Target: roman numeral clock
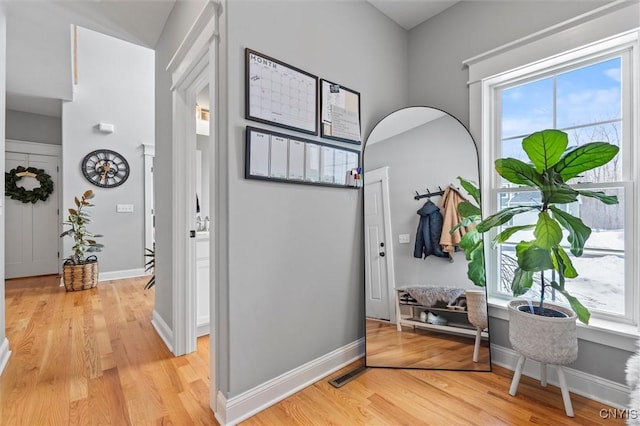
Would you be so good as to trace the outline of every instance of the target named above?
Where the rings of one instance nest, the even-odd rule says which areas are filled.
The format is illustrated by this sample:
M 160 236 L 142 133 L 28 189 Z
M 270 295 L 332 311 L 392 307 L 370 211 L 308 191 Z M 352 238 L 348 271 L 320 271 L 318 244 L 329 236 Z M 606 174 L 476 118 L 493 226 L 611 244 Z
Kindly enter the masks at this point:
M 86 179 L 93 184 L 100 187 L 109 188 L 116 187 L 123 184 L 127 179 L 129 175 L 129 164 L 123 156 L 114 151 L 106 149 L 98 149 L 87 154 L 82 161 L 82 171 Z

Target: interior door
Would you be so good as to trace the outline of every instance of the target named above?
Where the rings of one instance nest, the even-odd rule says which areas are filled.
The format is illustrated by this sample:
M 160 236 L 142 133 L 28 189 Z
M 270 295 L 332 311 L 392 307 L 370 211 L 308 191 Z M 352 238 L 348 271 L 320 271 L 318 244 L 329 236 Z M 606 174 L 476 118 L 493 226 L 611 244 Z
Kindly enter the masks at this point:
M 39 201 L 34 204 L 21 202 L 6 197 L 5 240 L 6 247 L 5 260 L 5 277 L 9 278 L 53 274 L 57 274 L 59 270 L 59 227 L 58 204 L 58 156 L 30 154 L 13 152 L 7 152 L 5 159 L 6 170 L 12 170 L 18 166 L 31 167 L 43 169 L 50 175 L 54 185 L 53 192 L 46 201 Z M 38 187 L 39 184 L 36 179 L 24 177 L 20 180 L 19 184 L 28 190 Z
M 368 271 L 365 275 L 365 300 L 367 317 L 372 318 L 390 320 L 389 300 L 389 286 L 387 270 L 387 257 L 390 251 L 385 240 L 385 228 L 383 185 L 382 180 L 373 178 L 371 173 L 365 176 L 365 196 L 364 215 L 365 237 L 365 267 Z

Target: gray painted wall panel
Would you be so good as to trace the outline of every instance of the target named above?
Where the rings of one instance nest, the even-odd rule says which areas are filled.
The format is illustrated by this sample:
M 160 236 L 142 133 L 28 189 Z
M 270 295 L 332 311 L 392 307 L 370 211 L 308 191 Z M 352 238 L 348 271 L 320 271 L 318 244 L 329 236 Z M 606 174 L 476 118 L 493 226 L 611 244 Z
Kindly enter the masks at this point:
M 272 2 L 244 1 L 227 3 L 229 98 L 229 240 L 230 274 L 229 278 L 230 326 L 230 396 L 238 394 L 356 340 L 364 335 L 363 306 L 362 204 L 361 191 L 244 180 L 244 126 L 249 125 L 264 126 L 244 119 L 244 49 L 248 47 L 324 78 L 361 92 L 362 114 L 362 133 L 365 137 L 381 117 L 407 103 L 407 69 L 406 32 L 365 2 Z
M 62 118 L 11 110 L 6 110 L 6 139 L 61 145 L 62 141 Z

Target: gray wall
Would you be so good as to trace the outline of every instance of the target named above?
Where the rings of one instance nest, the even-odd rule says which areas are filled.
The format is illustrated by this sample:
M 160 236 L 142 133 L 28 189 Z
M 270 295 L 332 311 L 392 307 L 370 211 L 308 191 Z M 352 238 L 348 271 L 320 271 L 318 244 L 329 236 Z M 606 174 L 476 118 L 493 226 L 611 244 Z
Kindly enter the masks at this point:
M 469 122 L 469 99 L 467 86 L 468 74 L 467 69 L 462 65 L 462 61 L 566 20 L 598 7 L 607 2 L 597 1 L 462 1 L 409 32 L 409 70 L 410 104 L 418 105 L 423 104 L 440 108 L 455 116 L 468 126 Z
M 6 139 L 35 142 L 49 144 L 61 145 L 62 141 L 62 122 L 60 117 L 55 117 L 19 111 L 6 110 Z
M 6 14 L 4 4 L 0 3 L 0 135 L 3 135 L 5 131 L 6 67 Z M 5 316 L 5 266 L 3 261 L 0 265 L 0 346 L 6 342 Z M 5 221 L 4 214 L 0 212 L 1 223 L 0 230 L 0 258 L 4 259 L 5 249 L 5 231 L 4 223 Z M 4 176 L 5 168 L 5 141 L 1 138 L 0 143 L 3 149 L 0 149 L 0 171 Z M 0 197 L 4 201 L 4 185 L 0 189 Z M 0 353 L 0 357 L 9 354 Z
M 98 255 L 101 273 L 136 270 L 142 274 L 144 267 L 144 170 L 142 143 L 153 143 L 154 137 L 153 119 L 154 87 L 153 71 L 154 54 L 152 50 L 79 27 L 78 36 L 78 64 L 80 77 L 75 92 L 74 101 L 63 103 L 63 210 L 73 206 L 74 196 L 78 196 L 88 189 L 92 189 L 95 195 L 90 231 L 105 235 L 101 240 L 106 247 Z M 100 148 L 111 149 L 123 155 L 129 163 L 130 173 L 128 180 L 120 186 L 113 188 L 100 188 L 88 182 L 81 172 L 81 162 L 86 154 Z M 98 132 L 95 127 L 100 122 L 114 124 L 115 132 L 108 134 Z M 134 213 L 116 213 L 116 204 L 133 204 Z M 63 255 L 68 256 L 71 251 L 72 238 L 65 238 Z
M 475 145 L 466 129 L 455 119 L 447 115 L 421 126 L 366 147 L 364 156 L 365 172 L 384 166 L 389 166 L 389 181 L 390 207 L 394 261 L 395 283 L 397 287 L 412 285 L 426 285 L 468 288 L 474 288 L 473 284 L 467 277 L 467 262 L 462 251 L 454 253 L 454 262 L 450 263 L 448 258 L 440 258 L 432 255 L 423 260 L 413 257 L 417 226 L 420 217 L 415 212 L 425 204 L 426 199 L 414 200 L 415 191 L 424 194 L 427 187 L 433 192 L 438 191 L 438 185 L 443 188 L 452 183 L 460 187 L 457 176 L 478 182 L 478 166 Z M 410 244 L 398 244 L 398 234 L 410 234 Z M 440 207 L 442 196 L 431 197 L 433 203 Z M 462 195 L 467 193 L 461 188 Z
M 229 170 L 229 274 L 230 396 L 235 395 L 357 340 L 364 335 L 362 227 L 362 208 L 361 191 L 355 190 L 244 180 L 244 129 L 246 125 L 270 128 L 244 119 L 244 48 L 250 48 L 357 91 L 361 93 L 362 133 L 365 138 L 380 118 L 408 102 L 406 32 L 365 2 L 329 2 L 317 0 L 301 2 L 281 1 L 232 1 L 227 3 Z
M 155 132 L 156 136 L 154 166 L 154 199 L 156 219 L 156 269 L 155 311 L 169 327 L 173 327 L 172 310 L 172 231 L 172 184 L 173 180 L 172 163 L 172 114 L 171 75 L 165 70 L 173 55 L 204 5 L 205 1 L 179 1 L 175 4 L 156 47 L 155 62 Z
M 543 2 L 465 1 L 458 4 L 409 32 L 409 71 L 410 99 L 412 104 L 427 104 L 441 108 L 456 116 L 468 126 L 469 117 L 469 93 L 466 84 L 468 72 L 462 65 L 462 61 L 601 6 L 605 2 Z M 620 349 L 580 340 L 579 358 L 571 367 L 620 383 L 624 383 L 624 364 L 631 353 Z M 509 348 L 508 322 L 492 317 L 491 326 L 491 342 Z

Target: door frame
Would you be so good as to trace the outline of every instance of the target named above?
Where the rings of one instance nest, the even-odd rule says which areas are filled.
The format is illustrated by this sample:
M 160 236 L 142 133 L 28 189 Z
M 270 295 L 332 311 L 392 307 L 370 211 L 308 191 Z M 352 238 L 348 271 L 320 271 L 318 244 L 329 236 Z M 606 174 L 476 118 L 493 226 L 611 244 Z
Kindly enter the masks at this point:
M 365 185 L 380 182 L 382 190 L 382 209 L 384 217 L 384 236 L 386 247 L 386 255 L 384 258 L 386 263 L 387 277 L 387 287 L 390 322 L 395 324 L 395 311 L 396 307 L 395 300 L 395 277 L 393 256 L 394 250 L 391 222 L 389 188 L 389 167 L 385 166 L 380 168 L 369 171 L 365 171 L 364 175 Z
M 210 140 L 211 146 L 209 159 L 214 185 L 210 185 L 210 212 L 212 216 L 210 236 L 210 406 L 217 414 L 217 397 L 220 387 L 219 365 L 224 349 L 223 331 L 228 328 L 221 311 L 226 308 L 223 297 L 219 296 L 225 264 L 225 250 L 220 249 L 225 241 L 223 234 L 226 224 L 225 206 L 222 201 L 225 195 L 223 158 L 224 130 L 220 104 L 225 106 L 224 95 L 219 89 L 219 76 L 221 68 L 219 49 L 220 42 L 219 29 L 222 6 L 218 0 L 208 0 L 166 68 L 172 78 L 173 127 L 172 144 L 172 240 L 172 295 L 173 355 L 182 355 L 196 350 L 197 331 L 196 324 L 196 265 L 195 238 L 190 238 L 189 232 L 195 228 L 195 174 L 196 124 L 195 112 L 196 96 L 205 85 L 209 83 L 210 112 Z
M 5 143 L 5 162 L 6 160 L 6 152 L 11 152 L 28 154 L 41 155 L 56 157 L 57 173 L 57 189 L 57 194 L 58 226 L 58 236 L 63 232 L 62 217 L 62 190 L 63 186 L 61 168 L 62 145 L 41 143 L 9 139 L 5 139 Z M 61 275 L 61 259 L 60 254 L 63 252 L 62 239 L 58 237 L 58 263 L 57 274 Z

